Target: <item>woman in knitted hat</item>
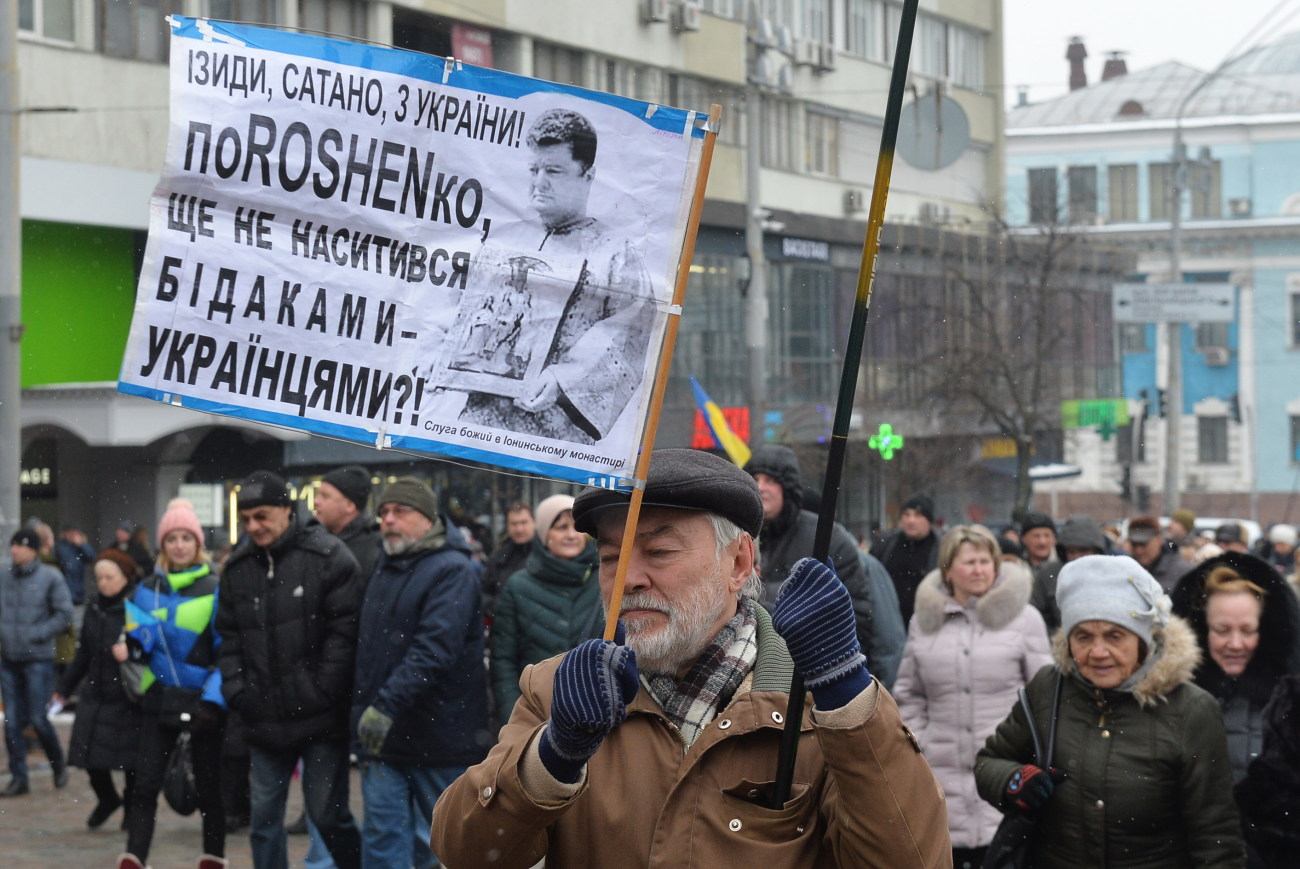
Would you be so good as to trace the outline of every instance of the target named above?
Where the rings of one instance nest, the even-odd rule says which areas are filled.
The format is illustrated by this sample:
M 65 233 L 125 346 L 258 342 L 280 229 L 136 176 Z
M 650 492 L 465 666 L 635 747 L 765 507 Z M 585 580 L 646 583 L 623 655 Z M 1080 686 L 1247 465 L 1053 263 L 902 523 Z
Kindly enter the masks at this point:
M 1183 619 L 1170 614 L 1170 600 L 1152 576 L 1129 556 L 1084 556 L 1061 567 L 1056 593 L 1063 624 L 1052 642 L 1055 667 L 1040 671 L 1027 688 L 1037 728 L 1046 744 L 1054 726 L 1054 751 L 1048 771 L 1036 765 L 1033 738 L 1023 708 L 1017 704 L 978 754 L 975 775 L 981 796 L 1006 812 L 1023 812 L 1037 818 L 1039 832 L 1034 849 L 1035 866 L 1044 869 L 1096 867 L 1158 869 L 1246 866 L 1236 809 L 1227 795 L 1231 788 L 1227 746 L 1217 701 L 1191 681 L 1201 656 L 1192 630 Z
M 501 721 L 507 720 L 520 694 L 517 682 L 525 667 L 569 650 L 585 640 L 602 635 L 603 621 L 598 579 L 598 557 L 594 540 L 574 528 L 572 509 L 575 498 L 568 495 L 552 495 L 536 507 L 536 537 L 524 568 L 508 578 L 498 598 L 490 645 L 490 671 L 495 707 Z
M 155 814 L 167 764 L 184 731 L 190 735 L 198 805 L 202 818 L 203 855 L 196 860 L 198 869 L 224 868 L 225 816 L 221 797 L 219 773 L 225 716 L 220 673 L 216 666 L 216 650 L 220 642 L 214 628 L 218 581 L 203 547 L 204 532 L 190 502 L 175 498 L 169 505 L 157 529 L 161 550 L 154 572 L 143 580 L 134 595 L 128 613 L 127 641 L 113 650 L 119 661 L 129 656 L 148 662 L 141 683 L 142 727 L 135 786 L 127 809 L 128 835 L 126 852 L 118 858 L 118 869 L 142 869 L 146 864 L 154 830 Z
M 948 820 L 955 869 L 979 869 L 1001 817 L 980 798 L 970 772 L 976 753 L 1016 699 L 1018 690 L 1051 660 L 1043 618 L 1029 603 L 1033 579 L 1028 566 L 1004 563 L 997 539 L 982 525 L 958 525 L 945 532 L 939 546 L 939 567 L 928 574 L 918 588 L 902 662 L 893 692 L 903 719 L 915 731 L 927 759 L 947 796 Z
M 76 654 L 60 680 L 51 703 L 62 705 L 80 686 L 67 763 L 86 770 L 98 802 L 86 822 L 91 830 L 99 828 L 131 796 L 140 734 L 140 712 L 127 695 L 121 681 L 121 666 L 112 655 L 112 648 L 124 631 L 125 603 L 135 588 L 139 566 L 124 552 L 111 548 L 96 555 L 93 564 L 97 593 L 87 602 Z M 112 778 L 112 770 L 124 770 L 126 784 L 120 796 Z

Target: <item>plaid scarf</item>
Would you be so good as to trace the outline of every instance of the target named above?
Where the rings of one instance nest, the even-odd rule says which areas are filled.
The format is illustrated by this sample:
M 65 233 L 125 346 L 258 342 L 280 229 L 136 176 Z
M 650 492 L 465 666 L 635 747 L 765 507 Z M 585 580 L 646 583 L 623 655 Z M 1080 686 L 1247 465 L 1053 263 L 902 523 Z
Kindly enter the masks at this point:
M 669 674 L 652 674 L 645 677 L 647 688 L 667 717 L 677 728 L 685 745 L 688 749 L 707 725 L 726 707 L 745 678 L 752 670 L 757 657 L 757 619 L 755 614 L 756 602 L 748 598 L 740 600 L 737 614 L 724 627 L 680 680 Z

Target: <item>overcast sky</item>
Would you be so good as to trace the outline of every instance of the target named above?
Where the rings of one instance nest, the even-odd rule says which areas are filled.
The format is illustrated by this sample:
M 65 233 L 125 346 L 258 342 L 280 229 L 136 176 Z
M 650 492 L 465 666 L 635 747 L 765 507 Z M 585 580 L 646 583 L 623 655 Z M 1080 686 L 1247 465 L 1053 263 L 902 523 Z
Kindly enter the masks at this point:
M 1129 70 L 1148 68 L 1168 60 L 1178 60 L 1207 71 L 1216 67 L 1247 35 L 1257 34 L 1248 44 L 1257 44 L 1281 33 L 1300 29 L 1300 0 L 1239 0 L 1218 4 L 1180 0 L 1004 0 L 1006 103 L 1015 103 L 1018 85 L 1028 85 L 1030 101 L 1038 102 L 1068 91 L 1068 65 L 1064 56 L 1071 36 L 1082 36 L 1089 55 L 1085 65 L 1090 83 L 1098 81 L 1107 51 L 1124 51 Z

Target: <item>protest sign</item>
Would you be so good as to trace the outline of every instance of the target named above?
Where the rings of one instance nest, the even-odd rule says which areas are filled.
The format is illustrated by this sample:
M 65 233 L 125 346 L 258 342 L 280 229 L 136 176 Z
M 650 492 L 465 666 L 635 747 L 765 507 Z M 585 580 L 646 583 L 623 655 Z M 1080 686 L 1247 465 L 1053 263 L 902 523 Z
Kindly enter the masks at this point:
M 150 232 L 118 389 L 128 394 L 386 448 L 468 459 L 578 482 L 626 488 L 630 483 L 700 169 L 705 131 L 696 113 L 464 65 L 454 60 L 301 34 L 173 16 L 170 136 L 163 175 L 152 200 Z

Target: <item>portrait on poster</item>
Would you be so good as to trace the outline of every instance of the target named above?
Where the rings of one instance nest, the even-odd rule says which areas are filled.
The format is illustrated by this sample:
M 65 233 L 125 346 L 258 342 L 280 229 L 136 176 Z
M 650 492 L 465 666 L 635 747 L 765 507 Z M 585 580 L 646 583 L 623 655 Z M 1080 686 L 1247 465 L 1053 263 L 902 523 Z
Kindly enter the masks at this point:
M 485 427 L 591 445 L 606 436 L 642 384 L 655 313 L 653 285 L 641 250 L 628 229 L 593 214 L 592 192 L 600 167 L 615 164 L 613 156 L 600 160 L 599 133 L 585 113 L 569 108 L 550 108 L 535 118 L 526 134 L 527 207 L 518 223 L 483 245 L 475 256 L 448 340 L 444 366 L 434 379 L 440 387 L 466 393 L 459 420 Z

